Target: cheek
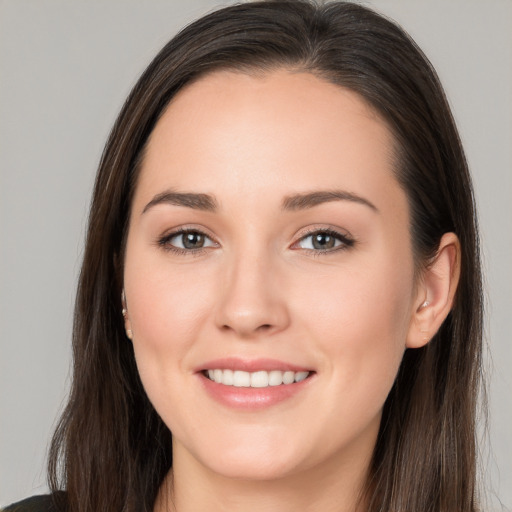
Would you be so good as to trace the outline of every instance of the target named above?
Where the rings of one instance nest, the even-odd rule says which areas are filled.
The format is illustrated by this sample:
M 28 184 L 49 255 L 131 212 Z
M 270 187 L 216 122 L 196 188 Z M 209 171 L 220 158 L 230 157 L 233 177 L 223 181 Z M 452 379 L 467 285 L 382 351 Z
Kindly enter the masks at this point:
M 212 281 L 211 273 L 206 269 L 198 271 L 193 265 L 184 265 L 180 268 L 173 267 L 161 257 L 153 258 L 139 255 L 132 249 L 131 259 L 127 259 L 125 267 L 125 287 L 128 304 L 128 312 L 134 337 L 133 341 L 137 362 L 142 377 L 150 371 L 161 369 L 162 376 L 168 372 L 164 369 L 170 365 L 179 367 L 183 362 L 183 356 L 198 337 L 205 324 L 210 311 L 215 285 Z
M 129 263 L 126 267 L 125 283 L 130 319 L 132 324 L 135 359 L 141 380 L 150 401 L 171 430 L 180 432 L 180 424 L 192 425 L 197 422 L 189 405 L 190 397 L 184 392 L 185 386 L 184 377 L 190 374 L 190 357 L 205 325 L 210 310 L 212 291 L 211 283 L 202 276 L 184 269 L 180 272 L 174 268 L 171 273 L 166 265 L 159 266 L 153 262 L 152 266 L 145 266 L 132 273 Z M 180 411 L 177 417 L 176 411 Z
M 390 259 L 385 265 L 364 265 L 356 269 L 335 272 L 319 279 L 317 275 L 313 283 L 305 283 L 308 293 L 303 293 L 300 307 L 303 327 L 317 342 L 320 353 L 330 356 L 324 362 L 339 385 L 339 394 L 346 398 L 351 396 L 357 409 L 359 400 L 375 400 L 375 405 L 380 407 L 392 385 L 404 352 L 409 321 L 413 272 L 407 273 Z

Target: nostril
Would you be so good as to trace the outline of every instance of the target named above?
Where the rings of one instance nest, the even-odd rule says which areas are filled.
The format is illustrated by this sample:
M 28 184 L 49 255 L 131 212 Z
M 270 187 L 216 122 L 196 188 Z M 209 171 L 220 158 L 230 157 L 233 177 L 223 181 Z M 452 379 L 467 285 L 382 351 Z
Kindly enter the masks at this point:
M 253 329 L 241 329 L 240 327 L 236 328 L 234 328 L 228 324 L 224 324 L 219 328 L 223 331 L 238 331 L 242 334 L 242 330 L 247 336 L 250 332 L 255 333 L 268 333 L 273 329 L 273 325 L 271 324 L 263 324 Z

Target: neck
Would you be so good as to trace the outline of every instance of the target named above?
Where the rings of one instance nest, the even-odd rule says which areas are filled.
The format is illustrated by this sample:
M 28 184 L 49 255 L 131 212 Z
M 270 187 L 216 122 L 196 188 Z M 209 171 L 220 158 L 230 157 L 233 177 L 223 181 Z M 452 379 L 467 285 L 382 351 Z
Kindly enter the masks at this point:
M 340 465 L 339 458 L 322 466 L 286 476 L 276 480 L 249 480 L 228 478 L 208 470 L 187 452 L 174 457 L 173 468 L 165 479 L 156 502 L 154 512 L 196 512 L 201 509 L 210 512 L 232 511 L 241 512 L 297 512 L 363 512 L 364 505 L 359 498 L 367 475 L 369 459 L 364 461 L 352 459 Z

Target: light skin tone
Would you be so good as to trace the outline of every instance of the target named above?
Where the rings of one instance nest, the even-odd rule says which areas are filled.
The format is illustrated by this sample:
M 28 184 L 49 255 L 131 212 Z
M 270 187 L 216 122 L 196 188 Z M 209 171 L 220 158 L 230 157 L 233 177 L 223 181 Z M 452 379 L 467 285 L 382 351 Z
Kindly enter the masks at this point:
M 393 175 L 393 136 L 383 121 L 358 95 L 306 73 L 278 70 L 259 75 L 216 71 L 182 90 L 172 101 L 152 133 L 135 192 L 129 224 L 124 273 L 126 328 L 130 330 L 139 372 L 149 398 L 173 435 L 173 471 L 163 484 L 154 510 L 198 511 L 364 511 L 364 503 L 357 503 L 376 441 L 384 401 L 392 385 L 405 349 L 421 347 L 431 339 L 451 308 L 458 279 L 460 252 L 456 235 L 444 234 L 435 260 L 417 274 L 412 252 L 407 197 Z M 206 362 L 227 357 L 251 361 L 271 358 L 310 371 L 298 392 L 269 406 L 239 408 L 217 401 L 204 387 Z

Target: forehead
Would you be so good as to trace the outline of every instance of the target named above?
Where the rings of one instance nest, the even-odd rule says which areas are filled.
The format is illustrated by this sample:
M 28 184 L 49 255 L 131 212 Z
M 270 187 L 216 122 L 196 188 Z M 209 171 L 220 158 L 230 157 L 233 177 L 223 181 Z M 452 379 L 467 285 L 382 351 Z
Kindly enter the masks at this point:
M 372 196 L 390 187 L 398 187 L 393 172 L 394 139 L 387 125 L 358 94 L 308 73 L 277 70 L 263 74 L 247 74 L 239 72 L 221 71 L 210 74 L 187 86 L 176 95 L 160 119 L 149 139 L 137 191 L 146 194 L 162 192 L 158 188 L 198 189 L 208 193 L 245 194 L 248 199 L 260 191 L 270 198 L 272 193 L 302 191 L 306 189 L 343 187 L 354 192 L 364 190 Z

